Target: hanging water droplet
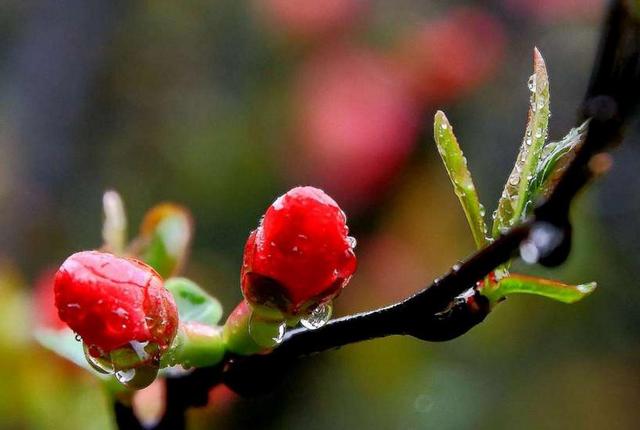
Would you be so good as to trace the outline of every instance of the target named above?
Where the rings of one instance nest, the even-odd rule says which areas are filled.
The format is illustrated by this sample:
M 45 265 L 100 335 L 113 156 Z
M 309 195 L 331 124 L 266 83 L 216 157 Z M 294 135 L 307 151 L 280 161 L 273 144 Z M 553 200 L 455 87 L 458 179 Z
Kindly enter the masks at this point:
M 518 185 L 520 179 L 518 175 L 516 174 L 514 174 L 509 177 L 509 184 L 514 186 Z
M 81 342 L 82 341 L 82 337 L 78 334 L 74 334 L 76 335 L 74 337 L 77 342 Z
M 357 241 L 355 237 L 349 236 L 347 237 L 347 241 L 349 245 L 352 249 L 355 249 L 357 245 Z
M 117 381 L 128 388 L 138 390 L 146 387 L 153 383 L 157 376 L 159 370 L 159 366 L 154 364 L 150 364 L 119 371 L 114 374 Z
M 485 207 L 481 204 L 480 203 L 479 209 L 479 213 L 481 217 L 484 217 L 486 213 Z
M 301 324 L 308 329 L 313 330 L 321 327 L 325 325 L 329 320 L 332 314 L 333 309 L 331 303 L 326 303 L 318 305 L 314 308 L 310 314 L 300 319 Z
M 105 355 L 101 354 L 97 357 L 93 356 L 91 352 L 92 347 L 89 346 L 85 343 L 83 343 L 83 349 L 85 357 L 90 366 L 95 370 L 100 373 L 105 374 L 113 374 L 115 371 L 114 365 Z M 95 353 L 99 351 L 96 348 L 94 352 Z
M 249 333 L 255 342 L 259 345 L 266 348 L 273 348 L 283 341 L 286 330 L 286 321 L 274 320 L 267 319 L 253 312 L 249 321 Z

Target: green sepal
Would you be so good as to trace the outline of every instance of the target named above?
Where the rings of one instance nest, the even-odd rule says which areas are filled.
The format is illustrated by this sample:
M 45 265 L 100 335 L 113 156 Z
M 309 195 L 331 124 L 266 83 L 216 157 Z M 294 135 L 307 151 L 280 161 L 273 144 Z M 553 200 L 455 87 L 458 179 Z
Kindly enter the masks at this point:
M 193 322 L 213 326 L 219 323 L 223 315 L 223 308 L 219 301 L 189 279 L 178 277 L 166 279 L 165 288 L 171 292 L 178 308 L 180 323 Z

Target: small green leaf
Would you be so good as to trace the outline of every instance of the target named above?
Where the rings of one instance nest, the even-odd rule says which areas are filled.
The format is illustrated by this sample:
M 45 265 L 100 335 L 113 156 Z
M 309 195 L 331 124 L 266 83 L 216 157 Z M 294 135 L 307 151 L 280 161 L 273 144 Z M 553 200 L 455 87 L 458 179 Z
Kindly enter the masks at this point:
M 514 294 L 529 294 L 536 295 L 556 300 L 565 303 L 574 303 L 582 299 L 592 293 L 597 286 L 595 282 L 577 285 L 569 285 L 557 281 L 525 275 L 512 273 L 506 277 L 499 280 L 495 288 L 488 289 L 485 295 L 489 298 L 490 301 L 495 302 L 507 296 Z
M 488 244 L 487 229 L 484 218 L 485 209 L 480 202 L 470 173 L 467 166 L 467 162 L 453 132 L 452 127 L 442 111 L 438 111 L 435 116 L 434 123 L 434 137 L 437 147 L 457 196 L 462 206 L 476 244 L 479 249 Z
M 497 237 L 503 229 L 513 226 L 526 213 L 525 209 L 530 203 L 532 197 L 529 193 L 529 184 L 536 170 L 547 135 L 549 113 L 549 86 L 545 63 L 537 47 L 534 51 L 534 72 L 529 79 L 528 85 L 531 93 L 527 124 L 524 138 L 514 167 L 506 183 L 494 217 L 492 232 L 493 237 Z
M 165 286 L 172 294 L 178 308 L 181 323 L 191 322 L 195 322 L 210 326 L 215 326 L 221 319 L 223 314 L 223 310 L 219 301 L 193 282 L 185 278 L 170 278 L 165 282 Z
M 39 344 L 60 356 L 68 360 L 93 374 L 102 378 L 106 378 L 106 376 L 97 372 L 90 366 L 86 360 L 83 349 L 82 342 L 77 340 L 72 330 L 68 329 L 57 330 L 42 328 L 37 328 L 34 332 L 34 338 Z
M 583 143 L 585 134 L 588 128 L 588 120 L 576 128 L 573 128 L 563 139 L 557 142 L 548 143 L 543 149 L 541 158 L 534 176 L 529 185 L 529 194 L 532 198 L 539 197 L 547 197 L 551 192 L 566 169 L 575 156 L 576 152 Z
M 163 203 L 151 209 L 146 215 L 141 226 L 140 236 L 133 245 L 134 251 L 144 261 L 156 269 L 162 277 L 167 278 L 176 274 L 182 268 L 187 256 L 192 234 L 193 223 L 189 211 L 181 206 L 170 203 Z
M 105 250 L 118 254 L 122 253 L 125 247 L 127 232 L 127 221 L 123 202 L 119 194 L 116 191 L 111 190 L 104 192 L 103 199 L 103 206 L 104 218 L 102 234 Z

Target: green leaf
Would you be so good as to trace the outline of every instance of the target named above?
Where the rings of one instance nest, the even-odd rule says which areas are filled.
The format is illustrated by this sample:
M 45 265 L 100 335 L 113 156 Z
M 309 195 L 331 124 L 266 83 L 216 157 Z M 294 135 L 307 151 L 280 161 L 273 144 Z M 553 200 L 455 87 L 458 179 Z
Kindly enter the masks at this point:
M 534 72 L 529 79 L 528 85 L 531 93 L 527 124 L 524 138 L 514 167 L 506 183 L 494 217 L 492 232 L 493 237 L 497 237 L 503 229 L 511 227 L 525 215 L 525 208 L 530 205 L 531 198 L 529 184 L 532 179 L 538 165 L 547 135 L 549 113 L 549 86 L 545 63 L 537 47 L 534 51 Z
M 156 269 L 162 277 L 167 278 L 179 272 L 186 260 L 191 239 L 193 223 L 189 211 L 181 206 L 170 203 L 163 203 L 153 208 L 146 214 L 141 227 L 140 236 L 133 245 L 134 251 L 144 261 Z
M 563 139 L 557 142 L 551 142 L 544 147 L 540 161 L 535 174 L 529 186 L 529 194 L 532 198 L 539 197 L 547 197 L 551 192 L 566 169 L 575 156 L 576 151 L 578 150 L 584 141 L 585 134 L 588 128 L 588 120 L 576 128 L 573 128 Z
M 38 328 L 34 330 L 34 338 L 38 343 L 47 349 L 68 360 L 93 374 L 102 378 L 106 378 L 106 375 L 100 374 L 92 368 L 86 360 L 83 349 L 82 342 L 77 340 L 73 331 L 69 329 L 56 330 L 43 328 Z
M 165 286 L 172 294 L 178 308 L 180 323 L 195 322 L 210 326 L 215 326 L 221 319 L 223 314 L 223 310 L 219 301 L 193 282 L 185 278 L 170 278 L 165 282 Z
M 480 202 L 470 173 L 468 169 L 466 160 L 446 116 L 442 111 L 438 111 L 435 116 L 434 123 L 434 137 L 437 147 L 457 196 L 461 204 L 476 244 L 478 248 L 482 248 L 488 244 L 487 229 L 484 218 L 485 209 Z
M 123 202 L 119 194 L 116 191 L 111 190 L 104 192 L 103 199 L 103 206 L 104 218 L 102 234 L 105 250 L 118 254 L 122 254 L 125 246 L 127 233 L 127 221 Z
M 513 294 L 529 294 L 536 295 L 556 300 L 565 303 L 574 303 L 582 299 L 592 293 L 598 285 L 594 282 L 577 285 L 569 285 L 557 281 L 525 275 L 512 273 L 506 277 L 499 280 L 494 288 L 488 289 L 484 295 L 488 297 L 490 301 L 496 302 L 503 298 Z

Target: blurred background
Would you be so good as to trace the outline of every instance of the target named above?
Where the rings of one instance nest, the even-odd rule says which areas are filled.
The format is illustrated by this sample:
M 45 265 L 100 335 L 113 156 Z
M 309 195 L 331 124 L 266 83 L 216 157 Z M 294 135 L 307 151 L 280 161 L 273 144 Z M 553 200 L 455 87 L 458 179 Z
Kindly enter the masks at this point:
M 100 246 L 102 192 L 116 188 L 125 200 L 133 232 L 147 209 L 161 200 L 177 201 L 193 210 L 197 233 L 186 273 L 232 309 L 241 297 L 238 275 L 245 238 L 274 198 L 297 184 L 323 187 L 345 208 L 358 243 L 359 271 L 335 305 L 338 316 L 387 304 L 413 293 L 473 251 L 473 243 L 431 137 L 434 110 L 445 109 L 465 152 L 482 200 L 491 213 L 518 151 L 525 123 L 533 46 L 538 46 L 546 59 L 551 81 L 551 140 L 560 138 L 573 126 L 593 60 L 605 0 L 384 1 L 380 0 L 189 0 L 2 0 L 0 12 L 0 429 L 107 429 L 113 426 L 109 401 L 95 378 L 37 345 L 31 335 L 33 326 L 56 322 L 46 299 L 50 286 L 44 273 L 74 251 Z M 640 291 L 636 274 L 640 269 L 640 150 L 637 126 L 614 156 L 613 171 L 583 194 L 573 211 L 576 233 L 570 263 L 552 272 L 522 265 L 518 269 L 574 282 L 597 280 L 600 288 L 584 302 L 569 306 L 528 296 L 510 299 L 470 333 L 447 344 L 428 344 L 409 338 L 388 338 L 355 345 L 301 361 L 276 391 L 260 399 L 242 400 L 222 386 L 212 390 L 210 407 L 190 411 L 190 428 L 340 429 L 344 428 L 405 429 L 632 429 L 640 422 Z M 151 392 L 145 407 L 157 405 Z

